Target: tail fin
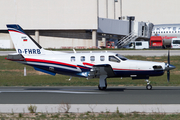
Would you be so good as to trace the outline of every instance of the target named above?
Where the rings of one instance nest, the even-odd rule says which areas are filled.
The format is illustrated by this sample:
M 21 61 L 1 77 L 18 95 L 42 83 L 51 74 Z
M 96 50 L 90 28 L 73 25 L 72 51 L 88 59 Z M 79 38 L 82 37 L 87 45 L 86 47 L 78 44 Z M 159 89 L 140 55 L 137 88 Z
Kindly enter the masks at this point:
M 16 50 L 19 54 L 42 54 L 42 53 L 44 50 L 33 38 L 24 32 L 24 31 L 19 25 L 15 24 L 10 24 L 8 25 L 7 26 L 8 30 L 10 34 L 12 40 Z

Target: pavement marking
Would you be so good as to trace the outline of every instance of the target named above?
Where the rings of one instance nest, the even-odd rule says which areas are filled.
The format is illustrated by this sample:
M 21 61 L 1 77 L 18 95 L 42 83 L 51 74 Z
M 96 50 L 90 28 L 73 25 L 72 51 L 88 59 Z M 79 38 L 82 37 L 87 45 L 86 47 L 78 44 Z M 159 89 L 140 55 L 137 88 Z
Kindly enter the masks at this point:
M 105 94 L 107 93 L 99 92 L 83 92 L 69 91 L 51 91 L 39 90 L 41 91 L 34 90 L 31 90 L 27 91 L 0 91 L 0 93 L 63 93 L 68 94 L 66 93 L 73 94 Z

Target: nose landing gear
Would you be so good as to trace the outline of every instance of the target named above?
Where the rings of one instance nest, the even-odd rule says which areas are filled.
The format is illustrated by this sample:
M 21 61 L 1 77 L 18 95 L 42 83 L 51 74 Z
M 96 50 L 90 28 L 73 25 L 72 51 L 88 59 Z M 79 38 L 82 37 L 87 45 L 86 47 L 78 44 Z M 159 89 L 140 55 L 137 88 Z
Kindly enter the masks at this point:
M 150 85 L 150 81 L 147 79 L 145 80 L 147 83 L 146 89 L 149 90 L 153 89 L 152 88 L 152 85 Z

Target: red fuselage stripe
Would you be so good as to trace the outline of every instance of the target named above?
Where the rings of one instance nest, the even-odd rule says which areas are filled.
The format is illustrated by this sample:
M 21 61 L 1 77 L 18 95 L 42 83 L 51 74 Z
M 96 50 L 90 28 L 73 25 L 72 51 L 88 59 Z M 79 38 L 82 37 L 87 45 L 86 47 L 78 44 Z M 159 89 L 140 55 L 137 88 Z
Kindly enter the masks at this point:
M 83 62 L 83 65 L 93 66 L 94 64 Z
M 47 60 L 33 59 L 29 58 L 25 58 L 26 61 L 35 62 L 39 62 L 48 63 L 59 64 L 73 67 L 80 67 L 78 68 L 89 69 L 87 68 L 75 65 L 65 63 L 53 61 Z

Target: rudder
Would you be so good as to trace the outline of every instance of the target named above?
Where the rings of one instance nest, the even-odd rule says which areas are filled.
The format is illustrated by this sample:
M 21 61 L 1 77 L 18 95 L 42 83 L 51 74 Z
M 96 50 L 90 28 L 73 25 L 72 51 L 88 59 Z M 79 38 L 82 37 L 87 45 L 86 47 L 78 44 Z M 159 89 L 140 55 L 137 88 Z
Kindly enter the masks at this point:
M 17 52 L 17 53 L 22 54 L 42 54 L 42 52 L 44 49 L 30 36 L 24 32 L 24 31 L 19 25 L 15 24 L 8 24 L 7 27 L 12 40 L 14 45 Z

